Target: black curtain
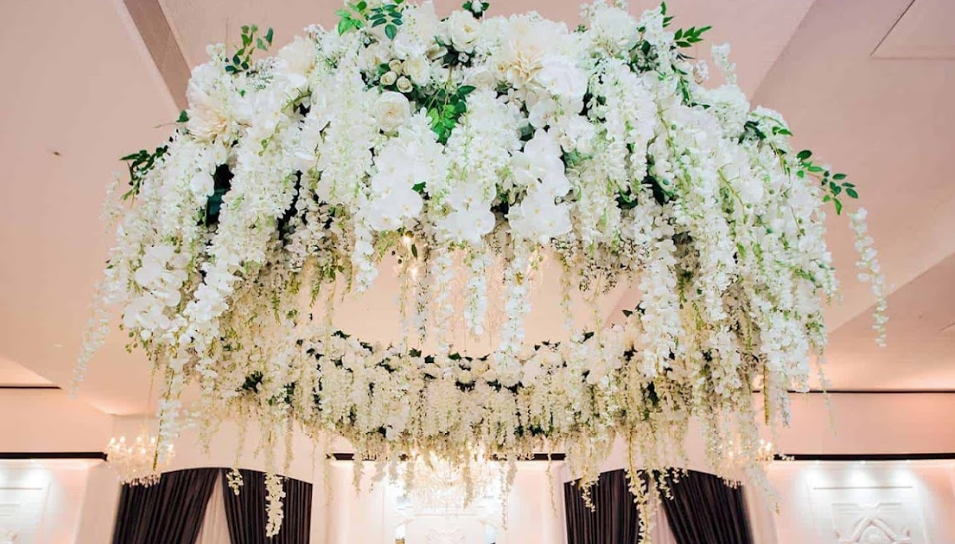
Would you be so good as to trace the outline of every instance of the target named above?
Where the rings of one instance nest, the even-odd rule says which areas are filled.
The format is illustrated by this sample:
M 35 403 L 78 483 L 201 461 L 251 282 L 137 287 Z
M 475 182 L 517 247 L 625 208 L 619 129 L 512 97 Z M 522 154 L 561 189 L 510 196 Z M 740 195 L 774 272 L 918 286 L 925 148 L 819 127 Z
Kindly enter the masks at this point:
M 222 481 L 227 521 L 232 544 L 309 544 L 312 501 L 312 484 L 295 479 L 283 478 L 283 487 L 286 496 L 283 500 L 284 519 L 278 534 L 272 538 L 266 538 L 266 502 L 265 473 L 249 470 L 240 470 L 243 480 L 243 484 L 237 496 L 228 485 L 227 476 L 229 469 L 222 469 Z
M 667 478 L 672 496 L 662 501 L 671 528 L 678 544 L 753 544 L 741 486 L 731 487 L 719 477 L 709 474 L 689 470 L 687 473 Z
M 159 484 L 148 487 L 123 485 L 113 537 L 113 544 L 195 544 L 218 473 L 218 469 L 193 469 L 162 474 Z
M 595 509 L 591 510 L 584 502 L 582 489 L 574 482 L 564 483 L 564 490 L 568 544 L 638 544 L 641 540 L 638 514 L 633 495 L 630 491 L 625 470 L 617 470 L 603 473 L 599 477 L 598 482 L 590 489 L 591 499 Z

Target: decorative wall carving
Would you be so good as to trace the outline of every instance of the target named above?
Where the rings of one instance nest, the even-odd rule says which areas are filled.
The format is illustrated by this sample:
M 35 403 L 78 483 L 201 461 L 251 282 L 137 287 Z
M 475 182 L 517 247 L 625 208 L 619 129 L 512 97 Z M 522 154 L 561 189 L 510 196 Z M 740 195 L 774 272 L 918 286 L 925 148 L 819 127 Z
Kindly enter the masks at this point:
M 834 503 L 832 507 L 832 518 L 836 536 L 839 544 L 912 544 L 911 531 L 907 524 L 906 513 L 902 503 L 879 503 L 872 505 L 852 503 Z
M 810 480 L 810 498 L 819 544 L 931 544 L 926 535 L 920 484 L 907 472 L 890 467 L 848 466 L 844 468 L 814 471 Z
M 33 487 L 12 485 L 0 487 L 0 544 L 38 544 L 40 540 L 46 500 L 46 485 Z

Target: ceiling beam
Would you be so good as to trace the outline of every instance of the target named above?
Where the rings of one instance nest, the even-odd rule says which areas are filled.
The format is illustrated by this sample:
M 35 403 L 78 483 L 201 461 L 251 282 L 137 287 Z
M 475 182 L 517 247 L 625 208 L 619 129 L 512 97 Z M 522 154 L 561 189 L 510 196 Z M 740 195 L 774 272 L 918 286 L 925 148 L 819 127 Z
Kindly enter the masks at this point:
M 123 0 L 125 5 L 145 44 L 162 78 L 179 109 L 187 109 L 186 90 L 191 72 L 159 0 Z

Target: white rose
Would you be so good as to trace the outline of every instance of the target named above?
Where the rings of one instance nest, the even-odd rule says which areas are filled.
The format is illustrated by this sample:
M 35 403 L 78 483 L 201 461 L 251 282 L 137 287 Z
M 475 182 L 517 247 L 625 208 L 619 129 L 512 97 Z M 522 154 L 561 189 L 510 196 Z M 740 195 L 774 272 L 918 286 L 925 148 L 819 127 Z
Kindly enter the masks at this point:
M 392 132 L 396 130 L 410 117 L 411 111 L 410 104 L 407 98 L 401 93 L 390 91 L 386 91 L 380 95 L 375 106 L 375 117 L 380 128 L 385 132 Z
M 566 103 L 571 104 L 579 104 L 582 108 L 582 101 L 588 87 L 588 78 L 586 72 L 579 67 L 567 56 L 555 54 L 548 54 L 543 58 L 541 71 L 536 75 L 537 80 L 546 90 Z
M 465 69 L 463 79 L 464 83 L 482 89 L 492 89 L 496 86 L 497 80 L 494 73 L 485 66 L 478 65 Z
M 382 85 L 389 86 L 395 84 L 398 76 L 395 72 L 389 71 L 382 76 L 380 81 Z
M 287 68 L 290 73 L 302 76 L 306 76 L 314 64 L 316 57 L 315 45 L 311 41 L 296 35 L 294 41 L 284 47 L 279 51 L 278 55 L 280 59 L 284 60 Z
M 447 30 L 450 41 L 456 50 L 463 52 L 471 51 L 478 36 L 480 25 L 479 21 L 469 12 L 461 11 L 454 11 L 447 20 Z
M 397 80 L 396 85 L 399 91 L 403 93 L 407 93 L 412 90 L 413 86 L 410 80 L 406 76 L 402 76 Z
M 401 73 L 402 62 L 396 59 L 389 62 L 389 68 L 393 71 L 397 73 Z
M 417 56 L 405 60 L 403 64 L 403 71 L 416 85 L 423 86 L 430 82 L 431 74 L 431 66 L 427 59 L 422 56 Z

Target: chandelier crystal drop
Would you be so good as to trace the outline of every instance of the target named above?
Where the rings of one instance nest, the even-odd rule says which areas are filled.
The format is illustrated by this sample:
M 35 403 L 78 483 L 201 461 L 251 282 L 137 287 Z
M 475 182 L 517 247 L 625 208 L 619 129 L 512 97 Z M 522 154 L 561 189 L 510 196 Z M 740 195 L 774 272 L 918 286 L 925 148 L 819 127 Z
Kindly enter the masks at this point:
M 473 455 L 467 463 L 463 464 L 450 462 L 432 453 L 415 455 L 398 466 L 396 480 L 413 511 L 420 514 L 454 514 L 463 512 L 476 503 L 489 499 L 494 501 L 496 507 L 502 500 L 502 483 L 506 476 L 506 469 L 501 462 L 488 460 L 484 455 Z
M 757 420 L 771 432 L 790 421 L 790 390 L 808 391 L 812 367 L 827 345 L 823 308 L 838 292 L 832 257 L 826 246 L 826 218 L 858 197 L 856 185 L 791 144 L 792 133 L 780 113 L 751 105 L 738 86 L 727 46 L 712 48 L 724 85 L 706 87 L 707 67 L 695 59 L 707 27 L 678 29 L 664 4 L 635 16 L 624 3 L 599 1 L 582 9 L 583 24 L 575 30 L 536 14 L 487 17 L 488 2 L 466 2 L 465 9 L 440 18 L 432 5 L 395 0 L 364 0 L 344 5 L 337 28 L 310 27 L 271 57 L 258 56 L 272 44 L 272 32 L 244 26 L 239 47 L 211 46 L 209 62 L 195 68 L 188 86 L 189 105 L 164 145 L 127 156 L 130 178 L 113 251 L 97 296 L 100 306 L 118 305 L 131 348 L 142 348 L 165 383 L 159 410 L 159 449 L 179 435 L 183 390 L 194 386 L 201 392 L 192 409 L 207 444 L 223 418 L 257 425 L 268 470 L 278 472 L 281 447 L 299 427 L 318 442 L 334 435 L 349 440 L 357 459 L 378 461 L 379 469 L 417 452 L 463 469 L 475 449 L 511 464 L 539 453 L 563 452 L 573 476 L 591 484 L 616 443 L 622 444 L 644 520 L 653 490 L 636 472 L 655 474 L 690 463 L 683 443 L 691 429 L 701 434 L 712 472 L 762 483 L 767 456 Z M 345 299 L 380 298 L 381 283 L 394 289 L 396 337 L 378 343 L 377 330 L 341 329 L 335 313 Z M 850 215 L 862 274 L 875 294 L 879 339 L 884 335 L 885 286 L 861 208 Z M 528 341 L 525 327 L 534 290 L 553 277 L 552 304 L 566 326 L 541 342 Z M 98 307 L 78 364 L 78 377 L 108 330 L 107 311 Z M 601 311 L 600 297 L 618 287 L 626 288 L 635 304 L 611 317 Z M 270 520 L 281 520 L 278 484 L 270 499 Z
M 175 454 L 173 444 L 169 443 L 160 446 L 157 436 L 150 434 L 145 428 L 131 441 L 127 442 L 126 437 L 112 438 L 106 448 L 107 462 L 117 473 L 121 483 L 133 486 L 141 485 L 147 487 L 158 483 L 162 470 L 170 465 Z

